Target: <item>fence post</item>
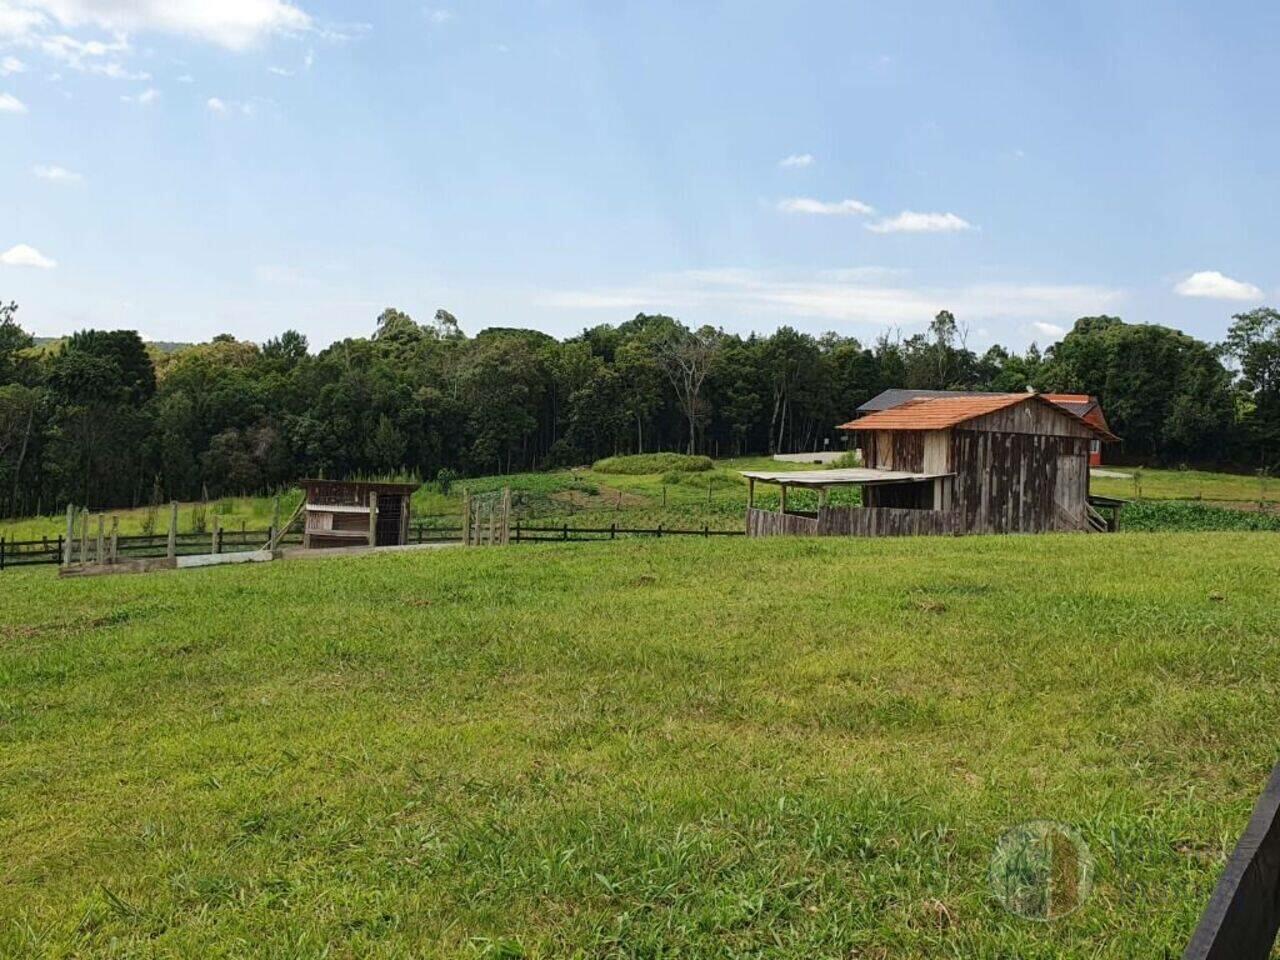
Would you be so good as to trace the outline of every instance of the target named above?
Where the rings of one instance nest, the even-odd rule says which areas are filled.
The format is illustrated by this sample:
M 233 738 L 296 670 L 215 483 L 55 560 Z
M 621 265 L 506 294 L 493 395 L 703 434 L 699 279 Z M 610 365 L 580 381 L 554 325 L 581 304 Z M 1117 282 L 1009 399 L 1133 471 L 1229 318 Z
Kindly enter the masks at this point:
M 110 553 L 109 562 L 113 564 L 118 563 L 119 525 L 119 520 L 118 516 L 113 516 L 110 539 Z
M 501 541 L 502 545 L 508 545 L 510 541 L 510 532 L 511 490 L 509 485 L 505 485 L 503 495 L 503 508 Z
M 179 505 L 177 501 L 171 501 L 170 521 L 168 533 L 167 546 L 167 557 L 170 559 L 175 559 L 177 554 L 177 538 L 178 516 Z
M 709 537 L 709 525 L 704 521 L 704 526 L 703 533 L 704 537 Z
M 568 527 L 566 522 L 563 526 L 562 538 L 564 541 L 568 541 Z
M 663 529 L 663 525 L 660 521 L 657 528 L 657 537 L 660 538 L 662 537 Z
M 80 561 L 82 565 L 87 563 L 88 554 L 89 532 L 89 511 L 87 507 L 81 512 L 81 526 Z
M 462 541 L 464 546 L 470 546 L 470 494 L 468 489 L 464 488 L 462 500 Z
M 3 571 L 5 567 L 5 550 L 6 540 L 4 536 L 0 536 L 0 571 Z
M 214 555 L 221 553 L 222 541 L 221 518 L 216 512 L 213 518 L 211 540 L 211 551 Z
M 57 542 L 57 560 L 62 562 L 64 555 L 64 538 L 62 534 L 59 534 Z M 69 560 L 65 562 L 69 562 Z
M 519 518 L 517 518 L 516 525 L 515 540 L 518 544 L 521 540 L 521 522 Z
M 95 559 L 96 564 L 100 564 L 104 563 L 104 554 L 105 540 L 104 531 L 105 519 L 104 515 L 98 514 L 98 520 Z
M 616 521 L 611 524 L 610 535 L 610 539 L 612 540 L 616 539 L 617 525 Z
M 76 510 L 73 504 L 68 504 L 67 511 L 67 527 L 65 540 L 60 536 L 60 547 L 62 548 L 63 562 L 64 566 L 69 566 L 72 562 L 73 556 L 74 530 Z
M 376 546 L 378 496 L 376 492 L 369 493 L 369 523 L 367 543 L 370 548 Z

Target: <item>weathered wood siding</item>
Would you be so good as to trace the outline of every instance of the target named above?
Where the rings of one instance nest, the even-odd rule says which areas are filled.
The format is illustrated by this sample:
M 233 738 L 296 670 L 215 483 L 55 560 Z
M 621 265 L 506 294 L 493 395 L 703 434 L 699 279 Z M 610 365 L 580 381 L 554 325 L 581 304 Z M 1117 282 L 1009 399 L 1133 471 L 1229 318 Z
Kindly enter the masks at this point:
M 955 469 L 951 500 L 965 531 L 975 533 L 1040 532 L 1087 529 L 1088 437 L 1082 437 L 964 429 L 956 428 L 952 437 L 952 459 Z
M 828 507 L 820 509 L 817 523 L 819 535 L 876 537 L 883 536 L 952 535 L 960 532 L 955 512 L 917 509 L 900 509 L 881 507 Z
M 1079 438 L 1090 440 L 1096 435 L 1080 420 L 1048 402 L 1020 402 L 1013 406 L 968 421 L 961 425 L 962 429 L 983 432 L 1016 433 Z
M 884 431 L 873 431 L 862 435 L 864 465 L 872 468 L 910 472 L 923 472 L 925 459 L 925 431 Z
M 775 511 L 748 508 L 746 531 L 748 536 L 757 537 L 790 535 L 791 536 L 814 536 L 819 534 L 818 519 L 790 514 L 781 514 Z

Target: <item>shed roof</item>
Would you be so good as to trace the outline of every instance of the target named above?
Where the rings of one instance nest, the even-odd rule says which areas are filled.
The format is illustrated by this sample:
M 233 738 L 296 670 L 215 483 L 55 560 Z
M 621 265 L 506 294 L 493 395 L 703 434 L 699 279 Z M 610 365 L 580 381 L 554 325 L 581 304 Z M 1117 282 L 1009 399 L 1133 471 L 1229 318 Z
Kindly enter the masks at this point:
M 787 486 L 817 487 L 840 486 L 855 484 L 897 483 L 925 481 L 953 475 L 949 473 L 919 473 L 868 468 L 840 468 L 836 469 L 809 471 L 740 471 L 741 475 L 750 479 Z
M 919 397 L 841 425 L 837 429 L 856 431 L 889 430 L 934 430 L 947 429 L 968 421 L 1026 402 L 1038 402 L 1083 423 L 1104 439 L 1117 440 L 1106 427 L 1090 421 L 1043 395 L 1031 393 L 980 394 L 974 393 L 934 397 Z

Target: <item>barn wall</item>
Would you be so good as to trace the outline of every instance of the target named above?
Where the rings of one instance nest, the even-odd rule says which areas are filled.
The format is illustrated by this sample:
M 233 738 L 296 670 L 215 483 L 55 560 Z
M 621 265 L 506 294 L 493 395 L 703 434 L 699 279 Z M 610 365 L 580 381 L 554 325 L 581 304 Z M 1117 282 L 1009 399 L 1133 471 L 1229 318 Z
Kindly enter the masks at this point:
M 975 431 L 1026 434 L 1092 439 L 1095 435 L 1084 423 L 1048 402 L 1033 401 L 1020 403 L 966 422 L 962 429 Z
M 913 472 L 922 472 L 924 468 L 926 431 L 875 431 L 862 434 L 864 465 L 872 468 Z
M 951 500 L 965 532 L 986 533 L 1037 532 L 1086 529 L 1089 438 L 956 428 L 952 438 L 952 461 L 956 468 Z

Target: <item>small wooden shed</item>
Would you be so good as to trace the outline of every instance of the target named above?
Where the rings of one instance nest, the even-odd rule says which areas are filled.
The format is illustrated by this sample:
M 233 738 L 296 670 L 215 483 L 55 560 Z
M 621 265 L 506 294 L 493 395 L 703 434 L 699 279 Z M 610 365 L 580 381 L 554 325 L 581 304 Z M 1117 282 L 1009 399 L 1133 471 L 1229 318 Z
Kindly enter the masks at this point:
M 307 479 L 301 482 L 305 495 L 304 507 L 305 519 L 303 547 L 316 549 L 357 546 L 387 546 L 407 543 L 411 496 L 418 488 L 418 484 L 404 483 Z

